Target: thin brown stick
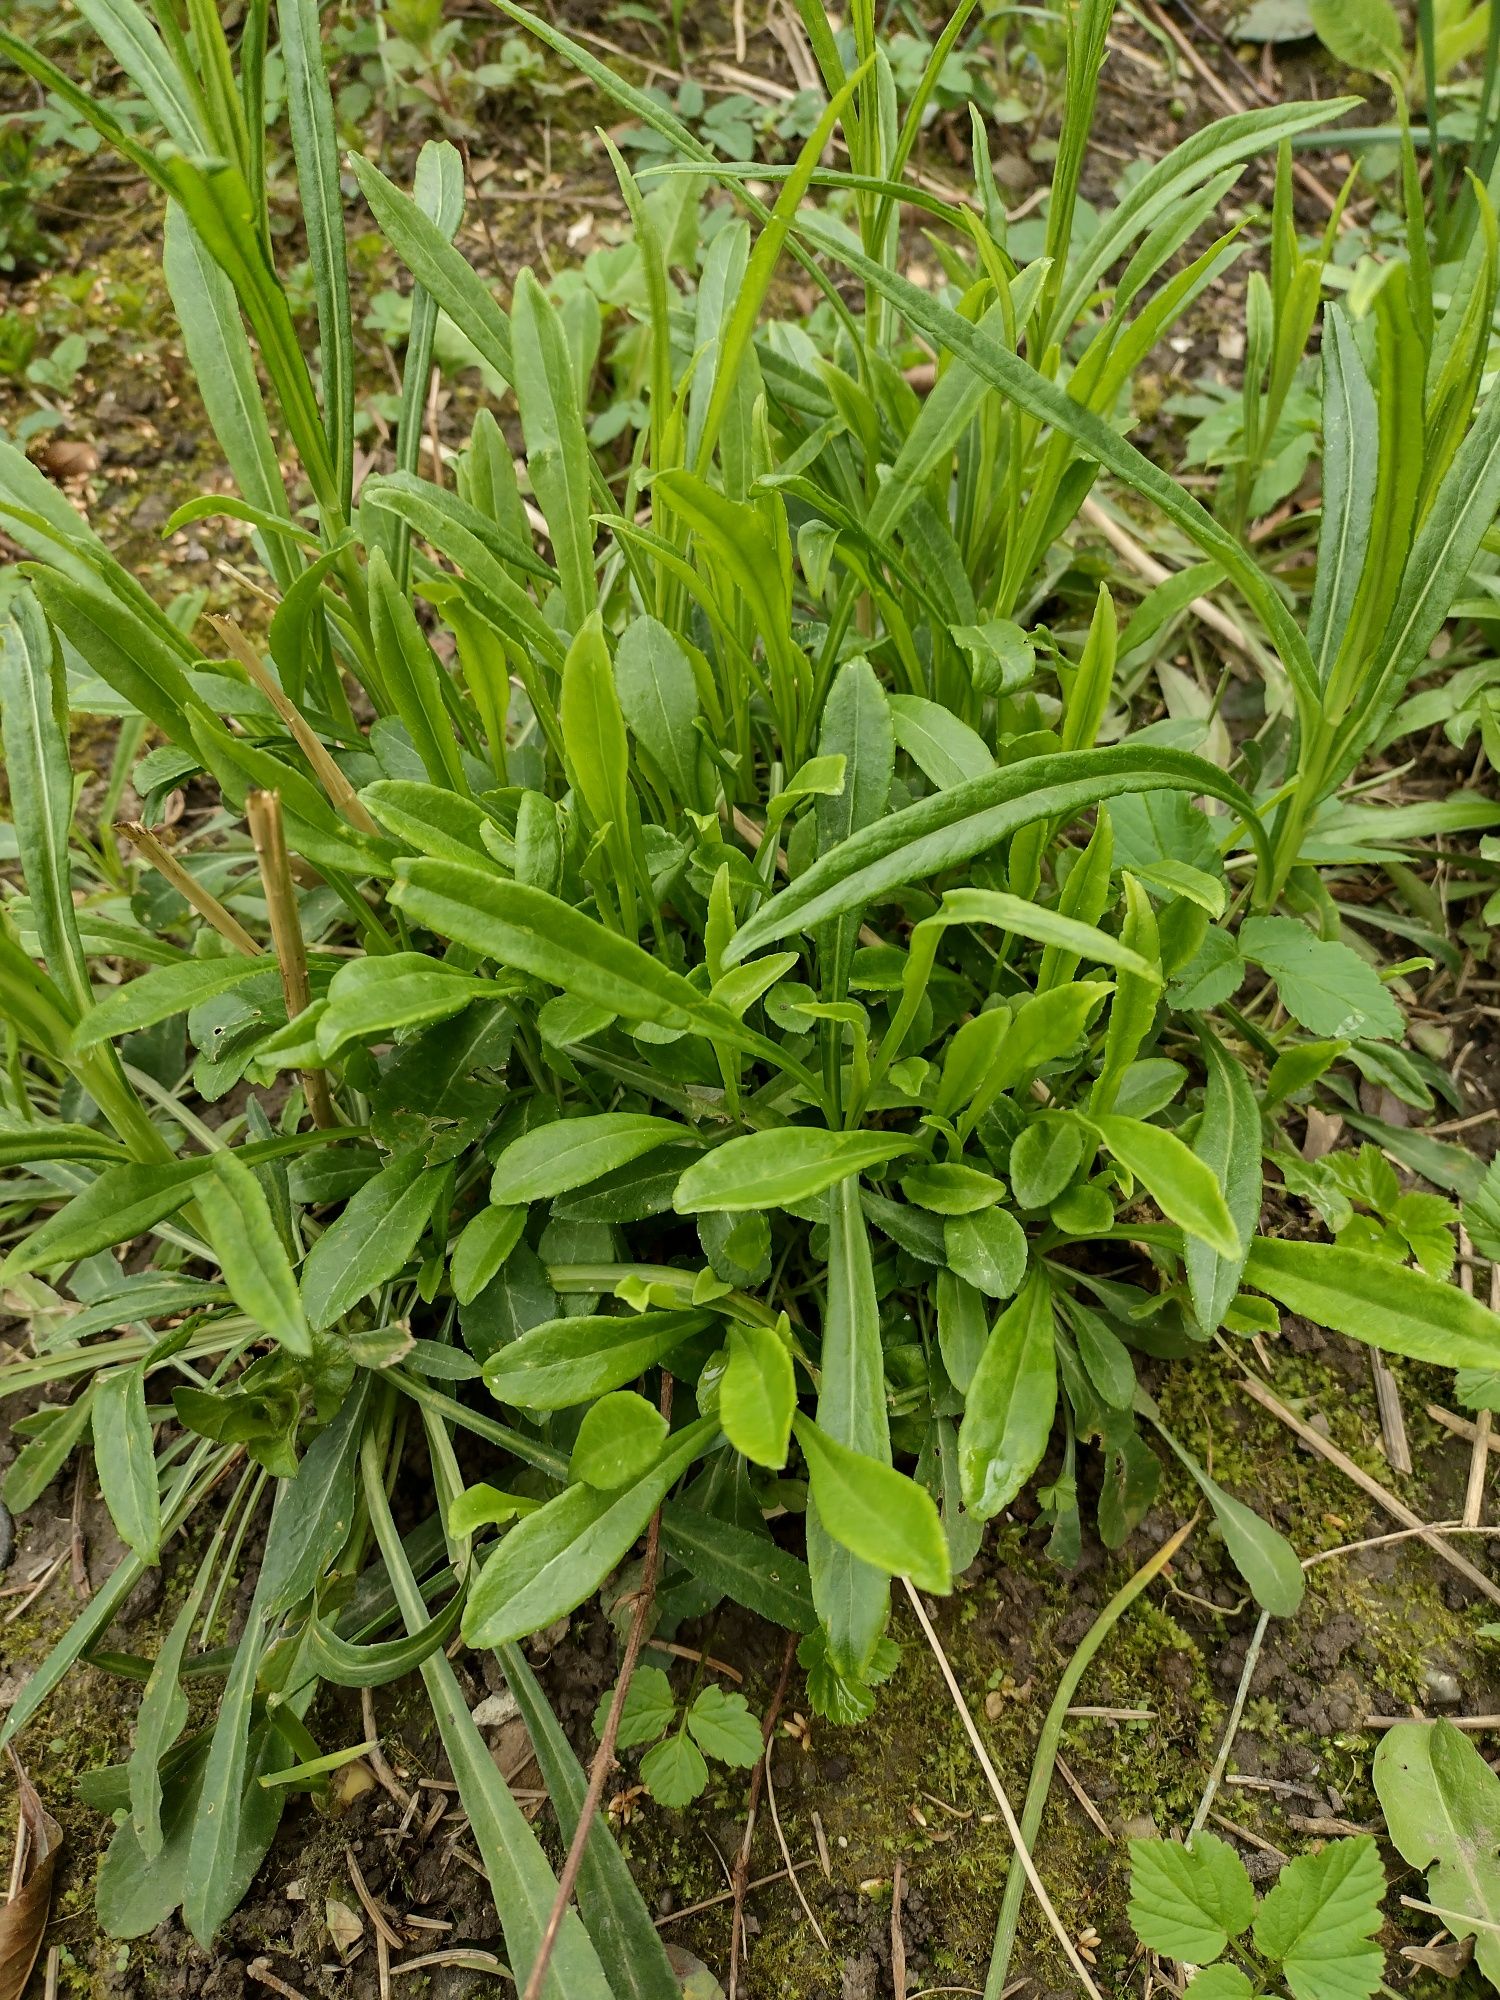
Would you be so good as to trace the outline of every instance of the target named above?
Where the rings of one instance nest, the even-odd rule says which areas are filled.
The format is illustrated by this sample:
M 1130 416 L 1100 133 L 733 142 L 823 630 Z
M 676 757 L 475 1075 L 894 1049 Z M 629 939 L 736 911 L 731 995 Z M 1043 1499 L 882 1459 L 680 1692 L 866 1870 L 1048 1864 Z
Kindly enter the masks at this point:
M 1247 1374 L 1240 1384 L 1247 1395 L 1279 1420 L 1405 1526 L 1415 1531 L 1421 1540 L 1492 1602 L 1500 1603 L 1500 1587 L 1453 1548 L 1426 1523 L 1338 1447 L 1292 1413 L 1265 1385 Z
M 1482 1519 L 1485 1483 L 1493 1422 L 1491 1412 L 1487 1408 L 1477 1413 L 1462 1519 L 1464 1526 L 1478 1527 Z M 1473 1282 L 1472 1266 L 1468 1261 L 1471 1249 L 1467 1233 L 1460 1227 L 1460 1247 L 1466 1260 L 1460 1276 L 1469 1280 L 1466 1289 L 1472 1290 Z M 1490 1276 L 1490 1304 L 1492 1311 L 1500 1307 L 1500 1264 L 1492 1264 Z
M 1443 1719 L 1459 1730 L 1471 1732 L 1487 1732 L 1500 1730 L 1500 1714 L 1488 1714 L 1469 1717 L 1446 1715 Z M 1426 1719 L 1416 1714 L 1401 1716 L 1372 1714 L 1365 1717 L 1362 1726 L 1368 1729 L 1383 1729 L 1396 1727 L 1411 1721 Z
M 944 1679 L 997 1805 L 1018 1859 L 1038 1903 L 1084 1991 L 1094 2000 L 1102 2000 L 1102 1996 L 1053 1904 L 1037 1870 L 1008 1797 L 975 1724 L 959 1684 L 918 1593 L 909 1578 L 901 1578 L 923 1634 L 938 1663 Z
M 1413 1466 L 1399 1391 L 1394 1375 L 1378 1350 L 1371 1349 L 1370 1360 L 1385 1454 L 1393 1470 L 1399 1475 L 1411 1475 Z
M 894 1861 L 893 1872 L 890 1935 L 893 2000 L 907 2000 L 907 1958 L 901 1912 L 905 1885 L 903 1860 L 898 1856 Z
M 1114 1835 L 1081 1782 L 1060 1754 L 1055 1758 L 1056 1769 L 1095 1828 L 1108 1843 L 1114 1844 Z
M 1472 1443 L 1478 1435 L 1478 1428 L 1476 1424 L 1440 1406 L 1430 1403 L 1425 1406 L 1428 1416 L 1455 1435 Z M 1500 1438 L 1491 1431 L 1487 1446 L 1488 1452 L 1500 1454 Z
M 655 1597 L 660 1557 L 660 1507 L 656 1508 L 648 1528 L 641 1583 L 621 1665 L 601 1740 L 592 1762 L 586 1795 L 564 1864 L 548 1920 L 524 1990 L 523 2000 L 540 2000 L 558 1936 L 573 1895 L 587 1842 L 610 1774 L 615 1767 L 615 1755 L 626 1696 L 644 1640 Z M 663 1417 L 670 1418 L 673 1378 L 664 1372 L 662 1380 L 661 1403 Z
M 163 845 L 154 833 L 139 821 L 122 821 L 115 828 L 198 913 L 215 930 L 244 954 L 252 957 L 262 955 L 262 947 L 215 896 L 206 890 Z
M 1158 586 L 1173 573 L 1148 552 L 1099 502 L 1087 497 L 1080 508 L 1080 517 L 1105 537 L 1116 551 L 1147 583 Z M 1207 596 L 1193 599 L 1188 608 L 1199 621 L 1210 628 L 1238 652 L 1258 663 L 1263 655 L 1246 630 Z
M 270 790 L 249 793 L 245 808 L 268 909 L 269 922 L 289 1018 L 300 1016 L 309 1006 L 311 997 L 305 947 L 285 841 L 279 794 Z M 338 1124 L 323 1071 L 309 1070 L 302 1073 L 309 1111 L 316 1125 L 326 1129 Z
M 401 1785 L 383 1752 L 374 1708 L 373 1689 L 366 1687 L 361 1690 L 362 1721 L 365 1737 L 373 1746 L 366 1754 L 365 1760 L 379 1783 L 405 1812 L 410 1812 L 414 1799 Z
M 346 1846 L 345 1854 L 349 1876 L 357 1897 L 365 1911 L 378 1938 L 399 1951 L 403 1948 L 404 1941 L 383 1913 L 370 1890 L 352 1848 Z
M 757 1763 L 751 1776 L 745 1831 L 732 1873 L 730 1894 L 733 1904 L 731 1928 L 728 2000 L 737 2000 L 738 1970 L 742 1950 L 744 1901 L 749 1888 L 749 1862 L 759 1798 L 765 1775 L 765 1759 L 789 1685 L 798 1642 L 797 1634 L 790 1634 L 785 1645 L 779 1679 L 763 1724 L 763 1757 Z
M 337 811 L 359 831 L 377 836 L 380 830 L 329 751 L 274 678 L 267 671 L 245 635 L 229 620 L 209 617 L 209 624 L 284 722 Z
M 1320 1551 L 1302 1559 L 1302 1568 L 1307 1569 L 1331 1559 L 1367 1549 L 1393 1545 L 1416 1538 L 1431 1536 L 1475 1535 L 1491 1538 L 1500 1538 L 1500 1526 L 1470 1528 L 1458 1523 L 1443 1522 L 1423 1525 L 1339 1545 L 1331 1549 Z
M 793 1868 L 792 1859 L 777 1807 L 771 1763 L 775 1742 L 768 1742 L 763 1753 L 767 1801 L 778 1846 L 799 1902 L 820 1943 L 825 1951 L 831 1951 L 828 1941 Z
M 732 1900 L 734 1893 L 733 1889 L 726 1889 L 711 1896 L 655 1919 L 655 1926 L 659 1929 L 695 1916 Z M 785 1867 L 749 1881 L 746 1885 L 747 1892 L 773 1885 L 788 1878 Z M 815 1857 L 810 1857 L 794 1864 L 792 1873 L 797 1874 L 819 1865 Z

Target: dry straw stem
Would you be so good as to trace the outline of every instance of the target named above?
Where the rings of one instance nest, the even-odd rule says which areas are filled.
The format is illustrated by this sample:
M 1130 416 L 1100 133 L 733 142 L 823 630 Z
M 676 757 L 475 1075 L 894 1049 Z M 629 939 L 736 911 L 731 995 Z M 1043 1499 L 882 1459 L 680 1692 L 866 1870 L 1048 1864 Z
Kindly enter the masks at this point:
M 204 919 L 212 928 L 246 956 L 262 956 L 262 947 L 217 898 L 202 886 L 164 846 L 154 833 L 138 820 L 117 823 L 116 830 Z
M 1161 1545 L 1105 1606 L 1077 1647 L 1061 1677 L 1039 1737 L 1023 1806 L 1020 1851 L 1025 1854 L 1038 1837 L 1066 1720 L 1080 1712 L 1072 1706 L 1073 1697 L 1098 1650 L 1129 1607 L 1153 1579 L 1166 1569 L 1198 1524 L 1197 1513 Z M 1003 1895 L 986 1989 L 991 2000 L 1004 1988 L 1014 1944 L 1022 1899 L 1022 1878 L 1013 1871 Z
M 284 834 L 279 794 L 262 790 L 249 794 L 246 801 L 246 816 L 261 875 L 274 949 L 279 965 L 288 1018 L 300 1016 L 311 1004 L 305 947 Z M 311 1069 L 302 1073 L 308 1106 L 316 1126 L 327 1129 L 337 1124 L 325 1074 Z
M 286 725 L 336 809 L 359 831 L 378 836 L 380 829 L 360 801 L 354 789 L 316 733 L 267 670 L 242 631 L 229 620 L 212 617 L 207 621 Z
M 1085 1992 L 1095 2000 L 1103 2000 L 1042 1881 L 1002 1783 L 975 1724 L 960 1687 L 916 1589 L 907 1578 L 901 1578 L 915 1614 L 938 1664 L 996 1803 L 1027 1881 Z
M 1404 1525 L 1491 1601 L 1500 1604 L 1500 1587 L 1452 1547 L 1424 1521 L 1338 1447 L 1292 1413 L 1264 1384 L 1248 1374 L 1240 1383 L 1245 1393 L 1279 1420 Z

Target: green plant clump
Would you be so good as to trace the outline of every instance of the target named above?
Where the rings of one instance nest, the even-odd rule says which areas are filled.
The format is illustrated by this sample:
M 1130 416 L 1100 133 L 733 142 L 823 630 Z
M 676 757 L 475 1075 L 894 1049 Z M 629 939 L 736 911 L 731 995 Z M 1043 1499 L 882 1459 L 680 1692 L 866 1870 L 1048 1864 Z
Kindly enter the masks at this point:
M 1045 1499 L 1057 1559 L 1077 1558 L 1085 1492 L 1104 1543 L 1124 1543 L 1157 1493 L 1159 1444 L 1186 1463 L 1259 1603 L 1288 1615 L 1303 1593 L 1294 1552 L 1165 1430 L 1136 1364 L 1276 1328 L 1280 1308 L 1420 1361 L 1500 1369 L 1500 1320 L 1450 1283 L 1452 1205 L 1391 1202 L 1376 1170 L 1303 1175 L 1281 1127 L 1315 1089 L 1352 1108 L 1361 1078 L 1423 1105 L 1446 1080 L 1404 1033 L 1432 925 L 1391 914 L 1424 953 L 1386 964 L 1337 894 L 1351 866 L 1410 885 L 1412 842 L 1494 816 L 1466 798 L 1383 816 L 1349 798 L 1469 578 L 1500 500 L 1500 397 L 1477 402 L 1495 287 L 1494 220 L 1483 190 L 1474 279 L 1443 312 L 1409 263 L 1322 320 L 1323 500 L 1317 546 L 1287 575 L 1238 530 L 1318 314 L 1328 242 L 1304 245 L 1292 219 L 1290 142 L 1351 103 L 1289 104 L 1219 120 L 1146 170 L 1088 231 L 1074 226 L 1112 0 L 1070 9 L 1067 96 L 1041 254 L 1017 262 L 977 119 L 973 201 L 947 201 L 906 178 L 928 105 L 973 8 L 965 0 L 901 100 L 867 4 L 838 39 L 813 0 L 802 10 L 827 102 L 792 166 L 725 163 L 663 107 L 512 0 L 504 11 L 663 143 L 639 181 L 612 150 L 638 256 L 642 421 L 593 449 L 586 426 L 597 340 L 524 269 L 505 307 L 455 247 L 464 179 L 453 147 L 428 145 L 408 191 L 356 154 L 348 170 L 414 287 L 394 462 L 354 489 L 356 381 L 340 162 L 315 0 L 274 9 L 317 318 L 310 361 L 278 268 L 265 191 L 266 5 L 250 6 L 234 49 L 213 6 L 78 0 L 159 128 L 135 137 L 36 50 L 0 33 L 0 51 L 119 148 L 165 199 L 165 279 L 237 496 L 187 497 L 172 525 L 231 517 L 254 530 L 272 605 L 257 639 L 185 599 L 162 609 L 19 450 L 0 444 L 0 525 L 29 555 L 5 625 L 0 698 L 22 873 L 0 931 L 0 1153 L 31 1212 L 2 1275 L 33 1306 L 34 1352 L 4 1366 L 0 1388 L 52 1392 L 26 1419 L 6 1497 L 24 1507 L 87 1438 L 127 1555 L 9 1711 L 13 1738 L 81 1659 L 143 1684 L 132 1758 L 89 1790 L 122 1817 L 98 1882 L 105 1927 L 141 1936 L 176 1908 L 206 1942 L 244 1894 L 290 1792 L 328 1769 L 306 1721 L 316 1689 L 422 1673 L 523 1986 L 557 1885 L 468 1713 L 444 1649 L 455 1634 L 498 1652 L 570 1836 L 584 1781 L 518 1646 L 597 1594 L 650 1527 L 663 1629 L 731 1600 L 797 1633 L 813 1706 L 858 1721 L 890 1665 L 891 1579 L 942 1594 L 1060 1439 Z M 1155 346 L 1247 249 L 1245 221 L 1194 249 L 1249 161 L 1277 155 L 1267 271 L 1250 276 L 1242 466 L 1217 516 L 1128 441 L 1130 386 Z M 601 1828 L 546 1977 L 567 2000 L 675 1991 L 655 1930 Z M 1164 646 L 1197 598 L 1229 588 L 1254 661 L 1260 714 L 1237 746 L 1203 713 L 1152 721 Z M 1192 555 L 1127 616 L 1068 539 L 1103 470 Z M 522 457 L 485 407 L 448 484 L 417 471 L 439 314 L 515 396 Z M 131 1586 L 213 1494 L 218 1518 L 183 1611 L 154 1661 L 106 1651 Z M 131 854 L 75 812 L 67 711 L 114 714 L 145 817 Z M 644 1699 L 631 1710 L 666 1796 L 686 1796 L 703 1757 L 753 1757 L 753 1719 Z M 246 1630 L 233 1649 L 203 1650 L 252 1520 L 270 1515 Z M 1338 1241 L 1260 1235 L 1265 1159 L 1328 1217 Z M 412 1430 L 424 1434 L 438 1510 L 403 1539 L 388 1498 Z M 215 804 L 175 853 L 149 827 L 182 786 Z M 772 315 L 772 283 L 794 259 L 822 293 L 805 324 Z M 1465 1154 L 1429 1141 L 1428 1169 L 1500 1214 Z M 938 249 L 935 287 L 901 274 L 908 211 Z M 187 1675 L 219 1676 L 216 1719 L 185 1736 Z M 457 1432 L 488 1446 L 496 1482 L 465 1486 Z

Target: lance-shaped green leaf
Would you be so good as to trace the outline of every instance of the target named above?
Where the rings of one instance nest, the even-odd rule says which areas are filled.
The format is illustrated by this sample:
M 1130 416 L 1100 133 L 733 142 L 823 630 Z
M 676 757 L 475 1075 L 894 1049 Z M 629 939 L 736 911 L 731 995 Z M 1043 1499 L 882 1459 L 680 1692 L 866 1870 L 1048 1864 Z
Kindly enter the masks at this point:
M 808 1465 L 810 1487 L 827 1534 L 872 1569 L 887 1576 L 907 1576 L 918 1588 L 944 1594 L 951 1588 L 951 1570 L 947 1540 L 932 1495 L 894 1468 L 838 1443 L 807 1416 L 795 1417 L 793 1429 Z
M 730 1327 L 727 1364 L 720 1386 L 719 1415 L 726 1435 L 735 1448 L 756 1463 L 778 1471 L 786 1463 L 791 1420 L 797 1405 L 792 1357 L 785 1342 L 773 1328 L 746 1325 Z
M 302 1267 L 301 1300 L 310 1323 L 318 1330 L 329 1326 L 402 1268 L 413 1252 L 431 1213 L 436 1174 L 427 1169 L 423 1151 L 418 1147 L 392 1161 L 358 1190 L 340 1215 L 312 1247 Z
M 788 1629 L 805 1633 L 817 1625 L 808 1568 L 799 1558 L 782 1549 L 764 1531 L 757 1533 L 682 1502 L 673 1501 L 663 1509 L 662 1544 L 709 1589 Z
M 1110 1114 L 1085 1120 L 1114 1158 L 1146 1188 L 1164 1215 L 1228 1260 L 1243 1254 L 1241 1237 L 1213 1168 L 1175 1134 L 1141 1120 Z
M 552 539 L 570 628 L 577 633 L 596 604 L 589 474 L 589 450 L 578 405 L 572 360 L 560 319 L 529 268 L 518 273 L 513 298 L 513 381 L 520 410 L 530 478 Z
M 398 189 L 371 162 L 356 154 L 349 154 L 347 160 L 380 227 L 407 268 L 478 351 L 486 363 L 507 385 L 513 381 L 510 322 L 475 269 L 409 195 Z
M 710 1322 L 707 1314 L 693 1311 L 649 1311 L 637 1314 L 591 1315 L 542 1322 L 497 1350 L 483 1365 L 486 1385 L 499 1400 L 524 1408 L 543 1410 L 565 1408 L 629 1383 Z
M 515 1205 L 545 1199 L 581 1187 L 663 1146 L 681 1144 L 693 1135 L 681 1123 L 651 1115 L 619 1112 L 565 1118 L 533 1128 L 496 1156 L 489 1198 L 496 1204 Z
M 1308 616 L 1308 641 L 1319 683 L 1326 688 L 1351 618 L 1369 546 L 1379 467 L 1379 420 L 1374 394 L 1347 315 L 1332 302 L 1325 308 L 1321 349 L 1323 440 L 1322 511 L 1314 592 Z
M 158 967 L 105 992 L 83 1020 L 74 1036 L 74 1047 L 80 1049 L 152 1026 L 260 977 L 275 979 L 275 965 L 271 959 L 238 956 L 197 960 L 177 965 Z
M 21 863 L 42 956 L 53 979 L 82 1012 L 91 1005 L 92 995 L 73 902 L 69 839 L 72 820 L 73 778 L 68 751 L 66 683 L 61 658 L 34 596 L 25 590 L 14 597 L 0 626 L 0 718 L 11 808 Z
M 353 477 L 355 366 L 343 205 L 334 115 L 317 0 L 278 0 L 278 15 L 301 218 L 313 277 L 319 328 L 323 423 L 344 509 L 348 508 Z
M 1179 789 L 1222 798 L 1240 816 L 1259 852 L 1265 853 L 1265 835 L 1252 801 L 1235 783 L 1201 759 L 1165 749 L 1118 746 L 1026 759 L 928 797 L 861 830 L 815 862 L 743 925 L 730 942 L 726 959 L 734 963 L 778 940 L 843 912 L 859 909 L 895 888 L 930 878 L 996 847 L 1019 828 L 1046 820 L 1064 821 L 1102 801 L 1130 793 Z
M 1196 1235 L 1189 1236 L 1184 1245 L 1184 1263 L 1195 1314 L 1206 1334 L 1216 1331 L 1234 1297 L 1259 1218 L 1262 1186 L 1262 1139 L 1260 1111 L 1247 1073 L 1210 1031 L 1204 1030 L 1201 1038 L 1207 1072 L 1203 1111 L 1193 1149 L 1219 1180 L 1241 1247 L 1238 1255 L 1226 1257 Z
M 194 1186 L 194 1197 L 227 1286 L 237 1306 L 265 1333 L 296 1354 L 310 1355 L 313 1341 L 292 1270 L 259 1180 L 249 1167 L 229 1152 L 214 1153 L 211 1168 Z
M 1051 1435 L 1057 1396 L 1054 1318 L 1050 1284 L 1040 1268 L 994 1324 L 967 1390 L 958 1443 L 961 1488 L 966 1507 L 980 1519 L 990 1519 L 1013 1500 L 1040 1463 Z
M 913 1152 L 915 1140 L 888 1134 L 791 1126 L 742 1135 L 724 1142 L 687 1170 L 678 1182 L 673 1204 L 680 1214 L 797 1206 L 847 1178 Z
M 828 1455 L 845 1452 L 873 1470 L 890 1467 L 891 1450 L 879 1308 L 870 1239 L 857 1174 L 851 1171 L 835 1189 L 830 1202 L 827 1297 L 822 1340 L 817 1418 Z M 815 1482 L 809 1498 L 807 1540 L 813 1597 L 835 1666 L 852 1678 L 863 1679 L 889 1619 L 889 1569 L 849 1543 L 837 1519 L 826 1518 L 825 1508 L 840 1505 L 840 1496 L 825 1479 L 822 1490 Z
M 616 847 L 625 841 L 628 828 L 629 745 L 608 648 L 598 612 L 592 612 L 582 621 L 564 662 L 559 699 L 559 712 L 571 780 L 593 829 L 611 828 Z
M 478 978 L 438 959 L 416 953 L 391 953 L 352 961 L 339 968 L 329 986 L 326 1008 L 317 1023 L 317 1045 L 324 1059 L 330 1059 L 350 1042 L 382 1040 L 393 1034 L 451 1018 L 477 1000 L 498 1000 L 503 990 L 492 980 Z
M 420 860 L 403 863 L 391 899 L 413 919 L 514 969 L 534 975 L 631 1020 L 645 1020 L 678 1032 L 691 1031 L 706 1019 L 707 1004 L 692 984 L 634 944 L 547 892 L 457 863 Z
M 1448 1368 L 1500 1368 L 1500 1316 L 1461 1289 L 1370 1253 L 1328 1244 L 1262 1239 L 1252 1245 L 1244 1270 L 1244 1282 L 1317 1325 L 1366 1342 L 1380 1349 Z
M 80 1192 L 15 1246 L 2 1269 L 7 1279 L 54 1264 L 73 1262 L 143 1234 L 185 1205 L 211 1162 L 205 1156 L 186 1160 L 106 1167 Z
M 253 356 L 232 287 L 176 203 L 168 203 L 163 240 L 163 269 L 188 358 L 202 396 L 212 430 L 244 501 L 271 519 L 290 522 L 285 486 L 256 375 Z M 300 571 L 299 557 L 282 536 L 267 533 L 258 538 L 266 563 L 284 591 L 291 587 Z
M 152 1431 L 147 1414 L 143 1364 L 103 1373 L 96 1382 L 91 1411 L 95 1462 L 105 1503 L 122 1539 L 147 1565 L 158 1561 L 162 1525 Z
M 628 1486 L 610 1494 L 582 1485 L 570 1486 L 508 1532 L 475 1581 L 463 1619 L 464 1635 L 473 1646 L 497 1646 L 541 1630 L 582 1603 L 625 1556 L 677 1479 L 711 1443 L 718 1430 L 716 1419 L 705 1417 L 673 1436 L 656 1467 Z

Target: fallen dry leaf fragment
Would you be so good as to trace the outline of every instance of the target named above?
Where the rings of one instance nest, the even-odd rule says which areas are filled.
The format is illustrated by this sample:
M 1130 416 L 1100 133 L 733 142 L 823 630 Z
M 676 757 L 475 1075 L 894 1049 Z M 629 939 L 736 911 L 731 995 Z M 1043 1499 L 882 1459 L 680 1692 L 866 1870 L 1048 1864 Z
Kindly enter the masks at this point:
M 9 1900 L 0 1906 L 0 2000 L 20 2000 L 41 1949 L 50 1911 L 56 1860 L 62 1841 L 62 1830 L 46 1809 L 12 1749 L 10 1755 L 17 1782 L 20 1814 Z

